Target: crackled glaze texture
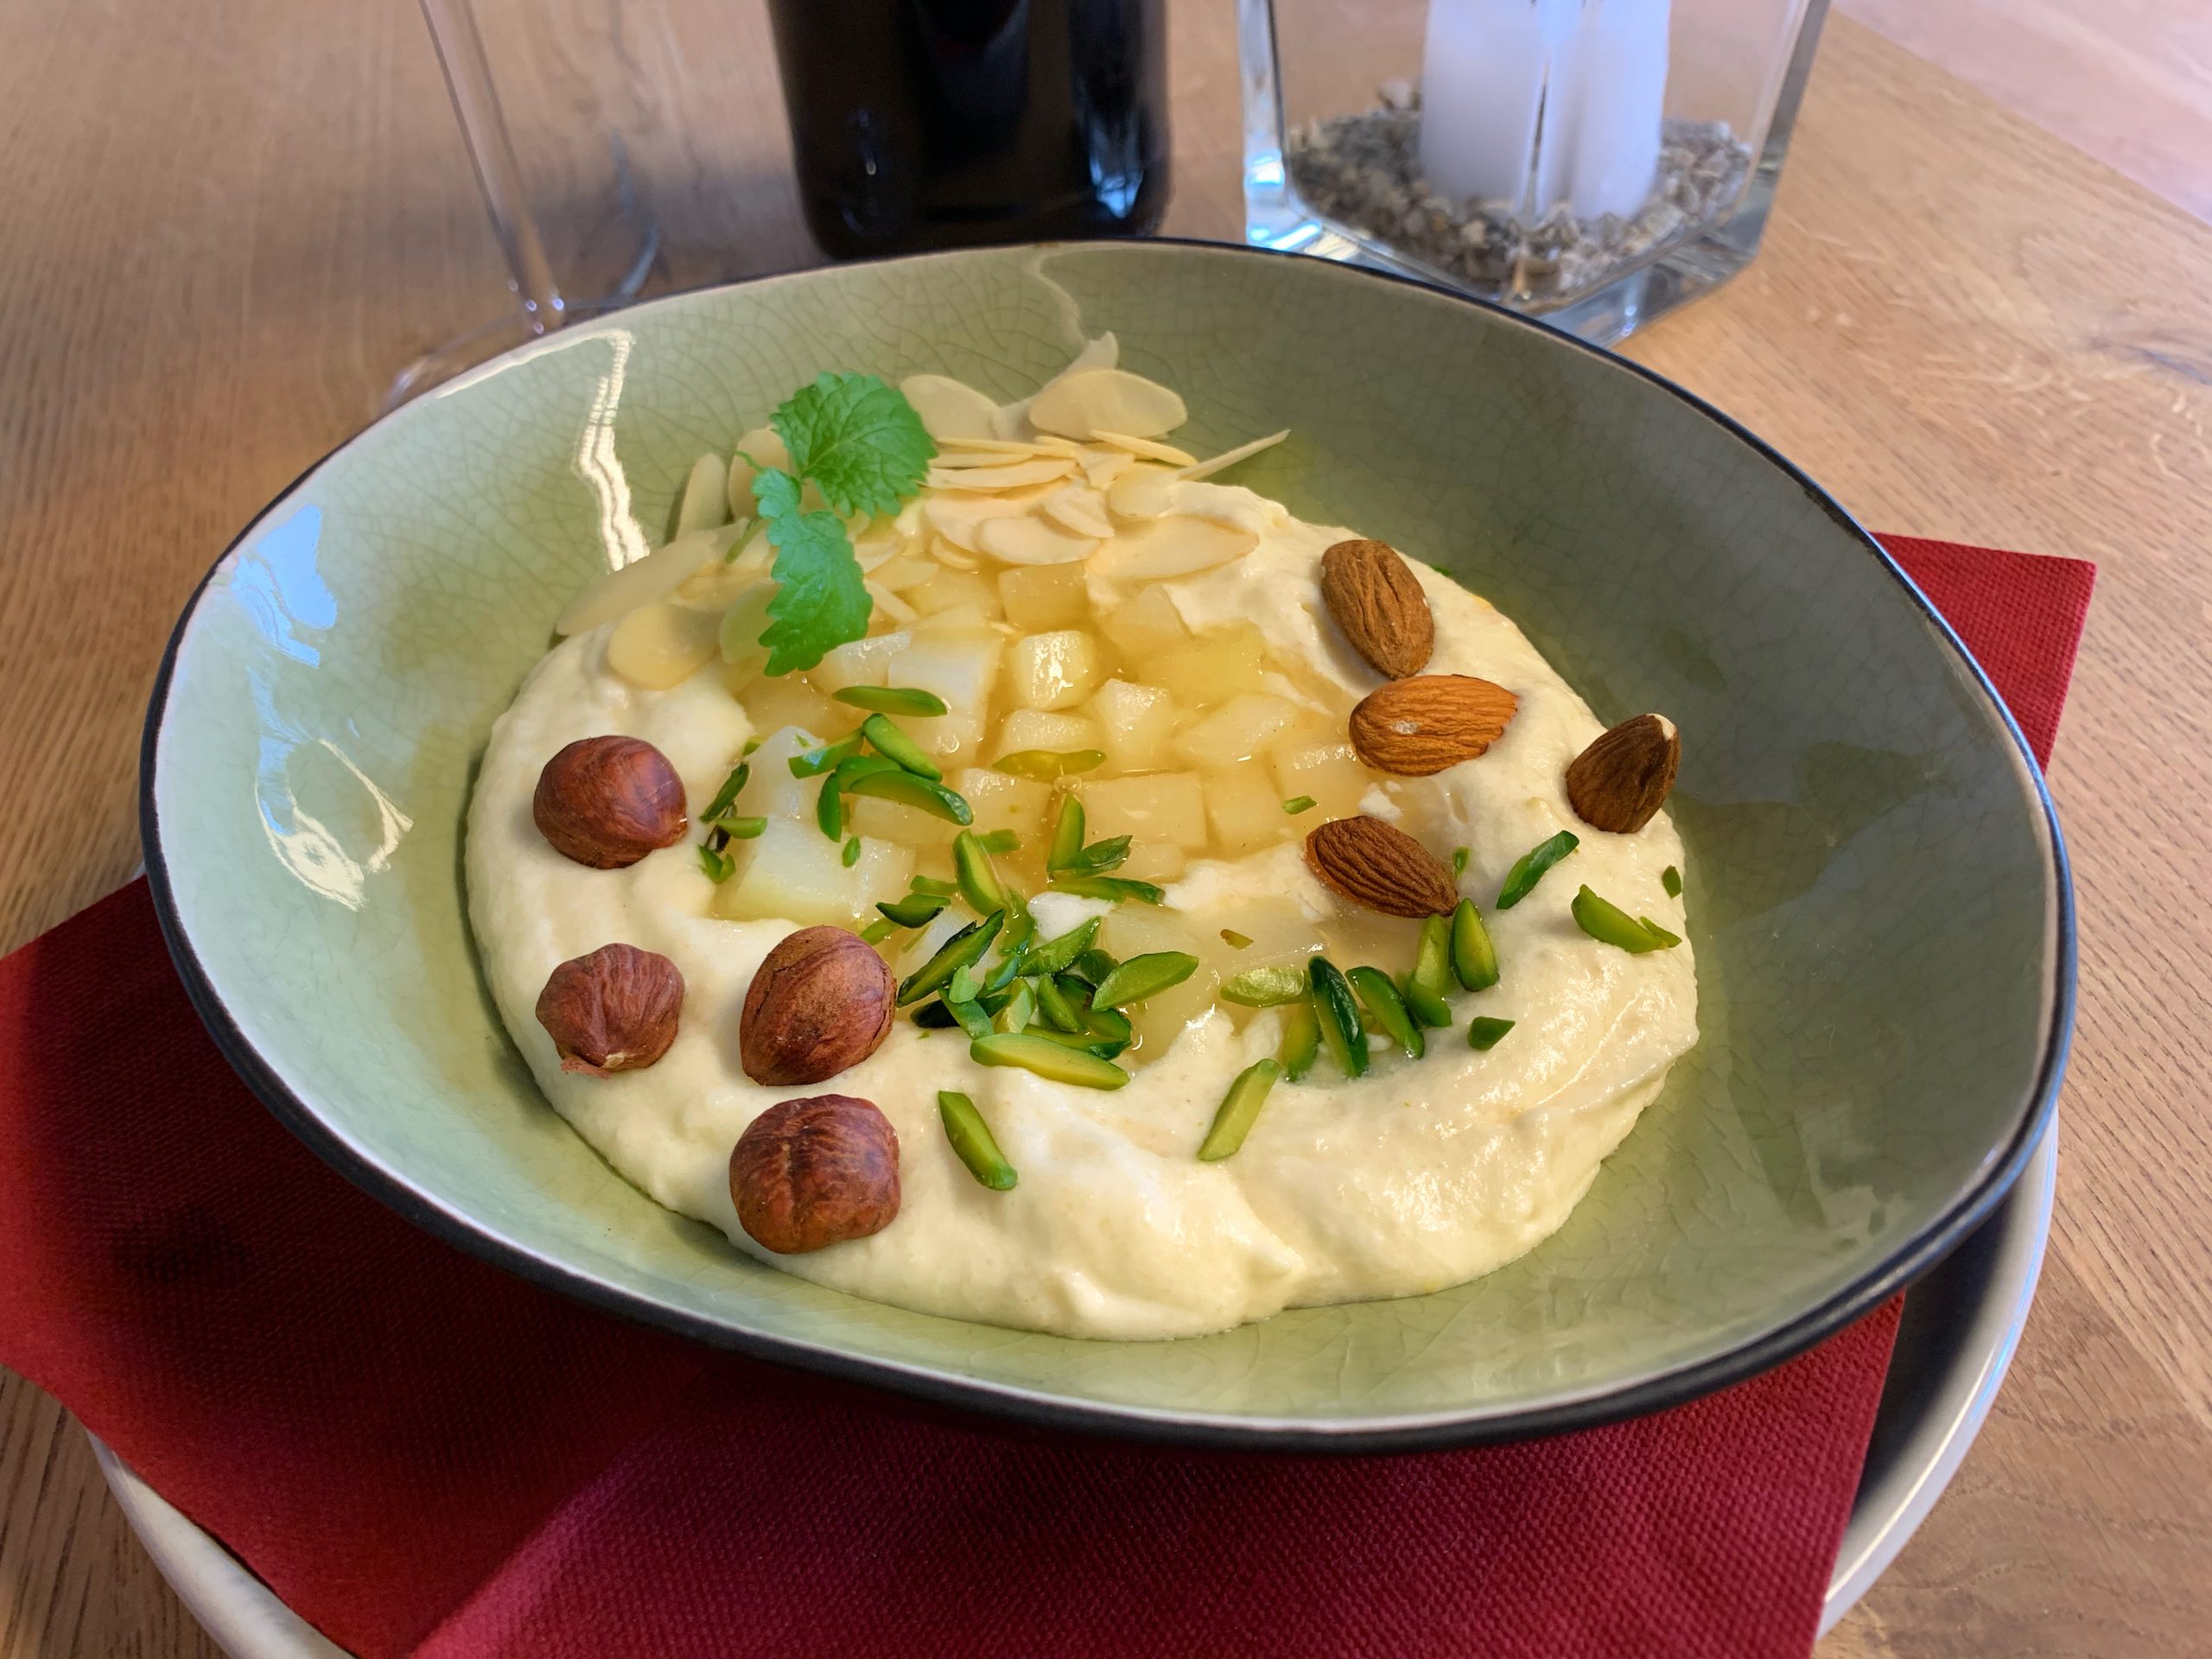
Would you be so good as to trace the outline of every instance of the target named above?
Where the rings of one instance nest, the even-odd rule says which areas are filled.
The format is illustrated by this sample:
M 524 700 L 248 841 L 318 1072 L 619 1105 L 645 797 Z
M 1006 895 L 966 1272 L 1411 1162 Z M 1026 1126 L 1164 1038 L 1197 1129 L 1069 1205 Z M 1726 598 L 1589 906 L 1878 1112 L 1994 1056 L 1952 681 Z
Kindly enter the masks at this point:
M 1141 245 L 987 251 L 825 271 L 671 299 L 561 336 L 412 404 L 352 442 L 272 507 L 216 571 L 187 623 L 157 704 L 149 790 L 156 881 L 220 1037 L 287 1119 L 377 1191 L 498 1259 L 685 1330 L 930 1389 L 984 1389 L 1021 1409 L 1103 1411 L 1154 1425 L 1466 1438 L 1724 1379 L 1746 1349 L 1770 1359 L 1886 1284 L 2010 1172 L 2054 1080 L 2068 963 L 2063 874 L 2033 772 L 1976 678 L 1906 587 L 1827 503 L 1756 447 L 1667 388 L 1528 325 L 1341 267 L 1223 249 Z M 1705 1036 L 1561 1231 L 1521 1262 L 1469 1286 L 1405 1300 L 1296 1311 L 1218 1336 L 1155 1344 L 1096 1344 L 971 1325 L 853 1299 L 751 1262 L 622 1182 L 543 1103 L 480 987 L 463 914 L 458 846 L 474 760 L 566 601 L 592 573 L 659 541 L 686 469 L 823 367 L 953 373 L 1001 397 L 1020 395 L 1102 329 L 1119 334 L 1126 363 L 1188 391 L 1197 450 L 1288 424 L 1293 439 L 1251 464 L 1246 480 L 1297 511 L 1425 549 L 1512 615 L 1605 720 L 1656 707 L 1681 722 L 1686 757 L 1670 809 L 1683 836 Z

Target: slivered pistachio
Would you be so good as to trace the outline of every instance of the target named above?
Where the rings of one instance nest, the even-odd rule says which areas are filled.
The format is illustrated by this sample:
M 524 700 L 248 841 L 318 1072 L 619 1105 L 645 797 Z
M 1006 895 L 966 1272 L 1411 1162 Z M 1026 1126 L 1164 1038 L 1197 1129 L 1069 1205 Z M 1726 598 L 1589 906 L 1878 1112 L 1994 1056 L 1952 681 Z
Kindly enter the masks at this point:
M 709 844 L 702 843 L 697 849 L 702 871 L 716 884 L 727 880 L 734 870 L 734 861 L 729 855 Z
M 1057 1029 L 1071 1033 L 1079 1033 L 1083 1029 L 1082 1011 L 1076 1007 L 1054 977 L 1041 975 L 1033 982 L 1037 1007 L 1043 1018 Z
M 895 772 L 874 773 L 861 778 L 848 787 L 847 792 L 867 797 L 887 799 L 918 809 L 944 820 L 964 826 L 973 823 L 972 809 L 961 796 L 942 785 L 902 769 Z
M 1511 908 L 1533 890 L 1545 873 L 1579 846 L 1579 837 L 1572 832 L 1562 830 L 1544 841 L 1518 859 L 1510 870 L 1497 898 L 1497 907 L 1502 910 Z
M 1006 1160 L 980 1111 L 966 1094 L 947 1090 L 937 1094 L 940 1116 L 948 1141 L 962 1162 L 978 1183 L 993 1191 L 1010 1191 L 1018 1182 L 1017 1172 Z
M 733 840 L 747 840 L 756 838 L 765 832 L 768 821 L 765 816 L 751 816 L 743 817 L 724 818 L 715 825 L 716 831 Z
M 817 796 L 816 815 L 818 828 L 826 837 L 834 840 L 840 839 L 843 833 L 843 796 L 833 774 L 823 780 Z
M 841 853 L 841 861 L 843 868 L 851 868 L 858 862 L 862 852 L 861 842 L 857 836 L 847 838 Z
M 1435 1029 L 1448 1028 L 1452 1022 L 1452 1016 L 1448 1002 L 1408 974 L 1397 988 L 1408 1011 L 1421 1026 Z
M 1669 897 L 1679 897 L 1682 891 L 1682 877 L 1678 867 L 1669 865 L 1662 871 L 1662 887 Z
M 1219 931 L 1219 937 L 1234 949 L 1241 950 L 1249 948 L 1253 943 L 1251 937 L 1232 929 L 1224 928 Z
M 1646 915 L 1638 918 L 1658 938 L 1664 948 L 1670 948 L 1681 943 L 1681 936 L 1674 933 Z
M 1451 920 L 1451 957 L 1453 973 L 1464 988 L 1478 992 L 1497 984 L 1500 976 L 1496 950 L 1480 913 L 1471 899 L 1461 899 Z
M 1048 872 L 1057 872 L 1071 864 L 1081 855 L 1085 830 L 1085 814 L 1080 800 L 1071 792 L 1062 796 L 1048 850 L 1046 861 Z
M 861 928 L 859 936 L 864 942 L 873 945 L 880 943 L 897 931 L 896 925 L 886 918 L 880 918 Z
M 948 995 L 942 1000 L 943 1006 L 950 1011 L 955 1022 L 972 1039 L 987 1037 L 994 1033 L 995 1028 L 991 1014 L 978 999 L 957 998 Z
M 1093 917 L 1052 939 L 1039 944 L 1029 952 L 1029 966 L 1033 972 L 1056 975 L 1068 971 L 1090 947 L 1099 929 L 1102 918 Z
M 876 907 L 882 916 L 899 928 L 912 929 L 925 926 L 944 909 L 948 901 L 944 896 L 915 892 L 899 900 L 878 902 Z
M 940 998 L 925 1003 L 915 1009 L 912 1016 L 913 1023 L 925 1030 L 950 1028 L 959 1023 L 954 1010 Z M 988 1030 L 988 1020 L 984 1025 Z
M 1283 1033 L 1278 1054 L 1288 1080 L 1300 1083 L 1310 1072 L 1318 1054 L 1320 1039 L 1319 1027 L 1313 1002 L 1306 1001 L 1286 1006 L 1283 1017 Z
M 738 795 L 743 791 L 750 778 L 750 765 L 741 760 L 730 772 L 707 808 L 700 816 L 701 821 L 710 823 L 724 817 L 732 808 Z
M 1629 914 L 1583 885 L 1570 906 L 1574 919 L 1586 935 L 1632 953 L 1643 953 L 1680 944 L 1679 937 Z
M 1432 915 L 1423 918 L 1414 966 L 1408 977 L 1408 987 L 1416 988 L 1426 1007 L 1442 1008 L 1452 979 L 1450 956 L 1451 918 L 1442 915 Z M 1431 1019 L 1422 1007 L 1414 1010 L 1429 1025 L 1442 1026 L 1450 1024 L 1449 1008 L 1445 1008 L 1441 1018 Z M 1409 1007 L 1414 999 L 1408 996 Z
M 1097 1009 L 1116 1008 L 1150 998 L 1188 979 L 1198 969 L 1198 958 L 1187 953 L 1177 951 L 1148 952 L 1124 960 L 1094 988 L 1091 1005 Z
M 1281 965 L 1249 969 L 1234 976 L 1221 987 L 1221 999 L 1250 1007 L 1277 1006 L 1301 999 L 1306 993 L 1306 976 L 1298 968 Z
M 842 761 L 860 753 L 862 745 L 861 735 L 855 734 L 836 741 L 791 757 L 787 764 L 792 777 L 802 779 L 813 777 L 831 770 Z
M 949 712 L 947 703 L 934 693 L 915 688 L 849 686 L 832 693 L 833 699 L 853 707 L 880 713 L 925 717 L 943 715 Z
M 914 893 L 946 896 L 950 896 L 957 892 L 957 883 L 951 881 L 917 874 L 911 881 L 911 887 Z
M 1007 892 L 993 868 L 979 837 L 971 830 L 962 830 L 955 839 L 953 851 L 956 875 L 961 895 L 979 915 L 1010 908 Z
M 1035 995 L 1027 981 L 1020 979 L 1014 982 L 1009 1001 L 998 1017 L 996 1028 L 1006 1033 L 1019 1033 L 1026 1029 L 1035 1017 L 1037 1006 Z
M 974 1001 L 979 1000 L 984 992 L 982 980 L 975 974 L 973 963 L 963 963 L 956 968 L 945 986 L 943 994 L 948 1001 Z
M 1062 876 L 1078 879 L 1103 874 L 1118 867 L 1128 855 L 1132 838 L 1125 835 L 1093 842 L 1081 849 L 1071 861 L 1058 873 Z
M 1128 1074 L 1111 1062 L 1082 1049 L 1053 1040 L 1046 1034 L 1027 1033 L 995 1034 L 971 1041 L 970 1058 L 984 1065 L 1019 1067 L 1049 1079 L 1068 1084 L 1104 1090 L 1120 1089 L 1128 1082 Z
M 1117 959 L 1096 945 L 1086 948 L 1079 953 L 1070 971 L 1094 988 L 1117 965 Z
M 1310 795 L 1300 795 L 1285 800 L 1281 803 L 1283 810 L 1287 814 L 1296 816 L 1311 810 L 1317 804 L 1315 798 Z
M 1106 758 L 1103 751 L 1090 750 L 1060 752 L 1041 750 L 1024 750 L 1004 754 L 993 763 L 993 769 L 1007 774 L 1028 779 L 1049 782 L 1065 776 L 1077 775 L 1102 766 Z
M 1262 1058 L 1240 1072 L 1227 1091 L 1196 1154 L 1201 1161 L 1217 1161 L 1233 1155 L 1243 1145 L 1274 1083 L 1282 1075 L 1283 1066 L 1273 1058 Z
M 1321 1036 L 1339 1069 L 1348 1077 L 1363 1076 L 1369 1068 L 1370 1057 L 1357 1007 L 1344 975 L 1324 957 L 1317 955 L 1308 961 L 1308 978 Z
M 906 1006 L 938 990 L 948 982 L 957 969 L 979 960 L 996 938 L 1005 921 L 1003 912 L 995 912 L 978 922 L 967 925 L 950 938 L 925 963 L 899 986 L 896 999 L 898 1006 Z
M 838 763 L 829 776 L 840 790 L 849 790 L 855 782 L 871 776 L 896 775 L 905 771 L 896 762 L 880 755 L 862 754 L 850 757 Z
M 1164 900 L 1164 889 L 1152 883 L 1114 876 L 1059 877 L 1052 883 L 1053 890 L 1077 895 L 1118 901 L 1129 900 L 1157 905 Z
M 985 851 L 995 856 L 1012 855 L 1020 849 L 1019 835 L 1008 827 L 982 833 L 979 838 Z
M 1421 1027 L 1414 1022 L 1394 982 L 1382 969 L 1364 965 L 1351 969 L 1346 976 L 1359 999 L 1387 1035 L 1410 1060 L 1424 1056 L 1427 1041 Z
M 1490 1017 L 1478 1017 L 1470 1021 L 1468 1039 L 1469 1046 L 1478 1052 L 1485 1052 L 1494 1046 L 1515 1025 L 1516 1021 Z
M 1465 845 L 1453 849 L 1451 862 L 1455 877 L 1464 875 L 1471 857 L 1471 849 Z
M 918 744 L 885 715 L 871 713 L 860 728 L 860 734 L 877 753 L 917 776 L 932 781 L 941 781 L 944 772 Z

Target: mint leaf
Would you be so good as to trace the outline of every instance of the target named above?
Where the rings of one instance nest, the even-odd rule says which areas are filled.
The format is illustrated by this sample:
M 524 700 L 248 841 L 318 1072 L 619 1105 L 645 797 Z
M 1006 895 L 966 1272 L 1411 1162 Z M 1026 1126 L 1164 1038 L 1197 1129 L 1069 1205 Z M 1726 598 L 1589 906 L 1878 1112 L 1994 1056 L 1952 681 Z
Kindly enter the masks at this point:
M 788 473 L 772 468 L 761 471 L 753 482 L 754 497 L 776 553 L 772 573 L 778 589 L 766 607 L 771 622 L 759 639 L 771 652 L 765 671 L 770 677 L 813 667 L 835 646 L 865 637 L 873 605 L 842 523 L 832 513 L 802 510 L 798 481 Z
M 791 454 L 791 472 L 817 484 L 825 499 L 841 513 L 891 514 L 918 491 L 936 448 L 915 410 L 901 393 L 872 374 L 825 372 L 780 405 L 771 420 Z

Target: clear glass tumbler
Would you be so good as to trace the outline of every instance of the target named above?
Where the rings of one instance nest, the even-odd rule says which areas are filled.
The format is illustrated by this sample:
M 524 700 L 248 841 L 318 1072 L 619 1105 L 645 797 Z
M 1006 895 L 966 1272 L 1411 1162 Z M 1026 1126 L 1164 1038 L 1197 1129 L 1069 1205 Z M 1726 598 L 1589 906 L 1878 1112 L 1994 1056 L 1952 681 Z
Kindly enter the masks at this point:
M 1248 241 L 1393 270 L 1501 302 L 1596 342 L 1611 341 L 1733 276 L 1756 254 L 1827 9 L 1827 0 L 1239 0 L 1245 127 L 1244 181 Z

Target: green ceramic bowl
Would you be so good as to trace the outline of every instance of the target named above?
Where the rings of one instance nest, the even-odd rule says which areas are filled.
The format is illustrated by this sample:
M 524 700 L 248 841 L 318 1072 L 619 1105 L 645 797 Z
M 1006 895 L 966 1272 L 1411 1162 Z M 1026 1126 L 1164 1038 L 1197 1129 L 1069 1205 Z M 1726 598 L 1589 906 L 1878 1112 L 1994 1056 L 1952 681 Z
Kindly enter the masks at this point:
M 178 626 L 152 702 L 144 762 L 143 821 L 153 887 L 184 980 L 227 1055 L 275 1112 L 336 1167 L 423 1225 L 514 1271 L 637 1318 L 759 1355 L 996 1412 L 1162 1437 L 1313 1447 L 1440 1445 L 1585 1425 L 1688 1398 L 1780 1361 L 1867 1310 L 1931 1263 L 2002 1195 L 2052 1108 L 2070 1022 L 2070 888 L 2051 808 L 2020 738 L 1972 662 L 1898 570 L 1820 489 L 1715 411 L 1618 359 L 1498 311 L 1331 264 L 1216 246 L 1138 244 L 988 250 L 816 271 L 654 302 L 514 353 L 389 416 L 324 461 L 267 510 L 217 565 Z M 1516 620 L 1608 721 L 1656 706 L 1688 734 L 1673 810 L 1686 842 L 1704 1038 L 1556 1237 L 1480 1281 L 1412 1300 L 1301 1310 L 1212 1338 L 1154 1344 L 1085 1342 L 959 1323 L 856 1300 L 760 1266 L 623 1183 L 547 1106 L 503 1031 L 475 967 L 461 890 L 461 833 L 474 760 L 563 604 L 639 524 L 657 537 L 688 468 L 821 369 L 950 372 L 1001 397 L 1019 396 L 1107 328 L 1129 363 L 1185 391 L 1200 451 L 1287 425 L 1294 439 L 1250 464 L 1248 480 L 1312 518 L 1356 524 L 1464 576 Z

